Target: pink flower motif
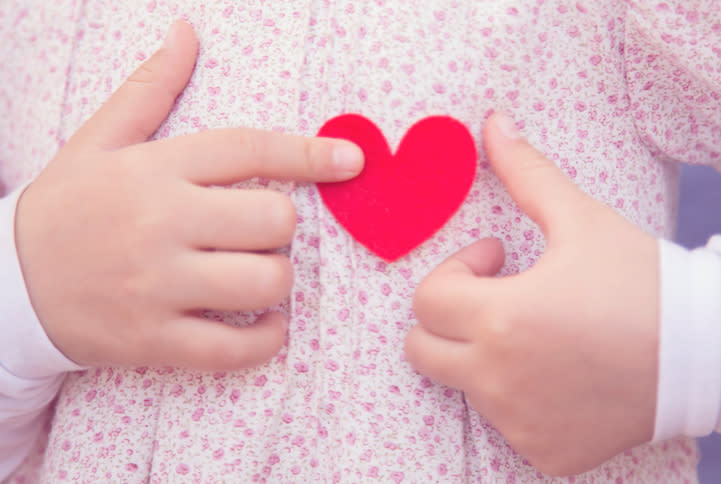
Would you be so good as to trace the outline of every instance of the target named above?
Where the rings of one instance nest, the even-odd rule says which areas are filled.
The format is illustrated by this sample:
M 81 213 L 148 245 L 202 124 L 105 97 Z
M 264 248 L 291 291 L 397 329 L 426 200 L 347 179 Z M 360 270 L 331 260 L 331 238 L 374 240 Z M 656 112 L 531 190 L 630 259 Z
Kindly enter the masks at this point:
M 201 407 L 199 407 L 192 413 L 191 418 L 194 421 L 198 422 L 203 415 L 205 411 L 205 409 Z

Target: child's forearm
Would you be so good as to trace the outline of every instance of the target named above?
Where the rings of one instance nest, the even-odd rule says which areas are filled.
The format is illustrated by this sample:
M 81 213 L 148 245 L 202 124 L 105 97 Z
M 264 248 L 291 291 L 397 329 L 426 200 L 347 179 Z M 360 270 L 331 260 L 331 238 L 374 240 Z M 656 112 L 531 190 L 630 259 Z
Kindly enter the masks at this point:
M 14 237 L 14 219 L 16 203 L 22 189 L 15 192 L 0 200 L 0 265 L 2 269 L 0 277 L 0 373 L 0 481 L 7 477 L 29 452 L 42 425 L 47 407 L 57 393 L 66 372 L 80 368 L 61 354 L 48 339 L 33 310 L 27 293 L 17 256 Z

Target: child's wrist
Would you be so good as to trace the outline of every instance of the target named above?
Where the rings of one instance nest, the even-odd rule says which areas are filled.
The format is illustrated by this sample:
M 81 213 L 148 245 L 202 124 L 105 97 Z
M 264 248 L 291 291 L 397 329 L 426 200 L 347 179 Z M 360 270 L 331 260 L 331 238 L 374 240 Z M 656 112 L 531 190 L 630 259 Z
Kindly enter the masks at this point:
M 0 201 L 0 259 L 3 269 L 0 284 L 0 326 L 3 336 L 0 340 L 1 366 L 17 377 L 31 379 L 48 377 L 59 373 L 81 369 L 82 368 L 63 356 L 48 338 L 33 309 L 18 258 L 15 240 L 15 217 L 18 200 L 28 185 L 19 188 Z

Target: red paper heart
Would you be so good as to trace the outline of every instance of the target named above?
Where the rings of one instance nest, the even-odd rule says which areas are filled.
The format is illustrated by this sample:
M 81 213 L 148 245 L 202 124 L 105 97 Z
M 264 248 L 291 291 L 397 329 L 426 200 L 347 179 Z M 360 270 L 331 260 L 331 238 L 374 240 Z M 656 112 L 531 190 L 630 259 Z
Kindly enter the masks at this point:
M 473 138 L 463 124 L 451 117 L 435 116 L 422 119 L 411 127 L 400 142 L 397 152 L 393 155 L 383 134 L 371 121 L 359 115 L 345 114 L 328 120 L 319 131 L 318 136 L 348 139 L 361 147 L 365 156 L 365 168 L 355 179 L 337 183 L 319 183 L 318 187 L 323 201 L 341 225 L 357 240 L 375 254 L 388 261 L 396 260 L 429 238 L 449 220 L 467 196 L 475 176 L 477 155 Z

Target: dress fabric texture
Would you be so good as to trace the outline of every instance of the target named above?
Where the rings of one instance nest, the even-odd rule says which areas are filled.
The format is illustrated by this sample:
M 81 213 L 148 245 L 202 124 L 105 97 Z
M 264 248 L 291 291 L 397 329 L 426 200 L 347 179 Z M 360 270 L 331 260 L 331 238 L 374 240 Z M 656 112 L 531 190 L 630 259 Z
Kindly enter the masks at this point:
M 0 7 L 0 94 L 0 190 L 9 191 L 34 177 L 69 137 L 159 44 L 172 20 L 185 17 L 195 28 L 201 43 L 194 77 L 155 137 L 166 138 L 213 128 L 244 126 L 312 136 L 326 120 L 343 113 L 357 112 L 376 122 L 394 148 L 411 125 L 428 115 L 450 115 L 466 124 L 476 140 L 480 162 L 472 190 L 459 211 L 437 234 L 397 262 L 385 263 L 352 239 L 322 205 L 315 185 L 255 179 L 237 187 L 269 188 L 292 194 L 299 222 L 289 253 L 295 269 L 295 286 L 284 308 L 291 316 L 287 346 L 269 363 L 249 370 L 213 373 L 165 368 L 101 368 L 68 374 L 42 440 L 9 482 L 265 482 L 274 483 L 461 482 L 696 483 L 697 451 L 692 439 L 680 438 L 629 450 L 594 470 L 572 478 L 547 478 L 514 452 L 497 431 L 467 404 L 462 394 L 416 373 L 403 358 L 403 340 L 415 320 L 411 308 L 414 287 L 443 259 L 482 236 L 501 238 L 508 256 L 503 275 L 528 269 L 544 251 L 543 234 L 516 206 L 490 168 L 481 145 L 481 127 L 488 114 L 497 108 L 512 113 L 524 135 L 583 189 L 656 237 L 673 235 L 679 162 L 720 163 L 711 147 L 721 145 L 719 46 L 707 41 L 721 29 L 721 17 L 713 1 L 652 2 L 532 0 L 424 0 L 150 1 L 60 0 L 52 2 L 5 0 Z M 210 313 L 230 324 L 249 324 L 254 314 Z

